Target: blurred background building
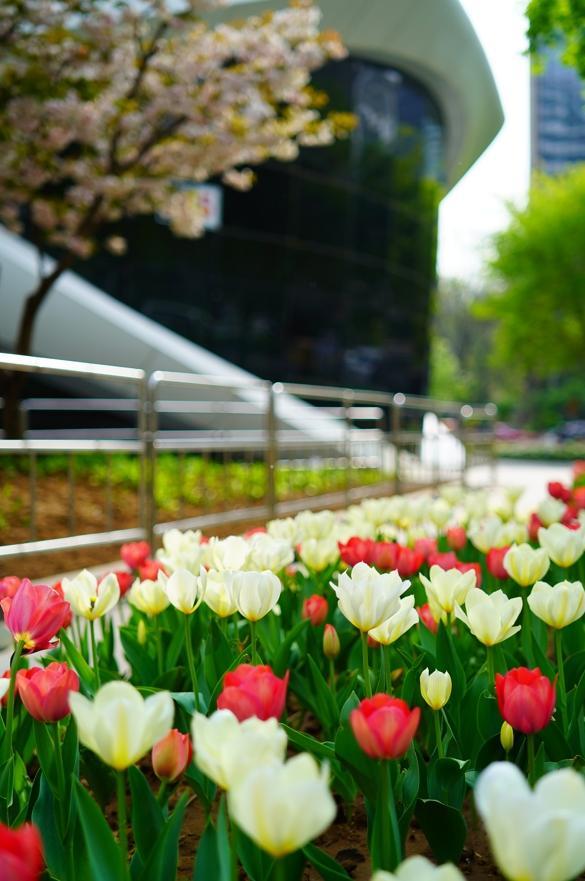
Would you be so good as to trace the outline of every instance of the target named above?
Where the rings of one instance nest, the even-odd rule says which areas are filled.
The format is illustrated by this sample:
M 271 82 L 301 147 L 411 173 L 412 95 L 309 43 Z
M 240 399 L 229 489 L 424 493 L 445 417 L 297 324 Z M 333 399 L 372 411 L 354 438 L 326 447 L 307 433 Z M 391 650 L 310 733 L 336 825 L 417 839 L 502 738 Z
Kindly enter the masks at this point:
M 547 47 L 542 50 L 542 69 L 531 76 L 532 98 L 532 169 L 551 174 L 561 173 L 571 166 L 585 161 L 585 107 L 584 84 L 576 70 L 564 64 L 561 58 L 562 48 Z

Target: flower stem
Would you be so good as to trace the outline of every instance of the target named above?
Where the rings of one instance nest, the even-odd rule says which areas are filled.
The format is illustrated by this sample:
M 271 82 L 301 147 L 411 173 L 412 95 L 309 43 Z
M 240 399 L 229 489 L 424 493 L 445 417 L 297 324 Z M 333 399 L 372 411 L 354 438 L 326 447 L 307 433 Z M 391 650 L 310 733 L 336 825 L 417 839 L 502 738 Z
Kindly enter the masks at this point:
M 90 630 L 90 635 L 92 651 L 92 661 L 96 679 L 97 688 L 99 689 L 101 684 L 99 668 L 99 664 L 96 641 L 95 634 L 95 622 L 92 618 L 89 622 Z
M 127 827 L 126 791 L 125 778 L 125 771 L 120 771 L 116 774 L 117 792 L 118 822 L 119 843 L 124 869 L 124 874 L 128 877 L 128 850 Z
M 528 780 L 531 786 L 534 786 L 535 782 L 535 758 L 534 735 L 530 733 L 527 737 L 528 770 Z
M 66 818 L 65 807 L 66 803 L 65 784 L 65 777 L 62 752 L 62 748 L 59 731 L 59 722 L 48 726 L 51 730 L 54 744 L 55 756 L 55 762 L 57 774 L 57 779 L 59 795 L 58 799 L 62 839 L 65 835 L 66 829 Z
M 158 616 L 154 616 L 154 625 L 156 642 L 157 660 L 157 670 L 159 677 L 163 672 L 163 658 L 162 635 Z
M 389 831 L 382 836 L 379 860 L 380 864 L 374 868 L 393 872 L 402 861 L 402 846 L 394 797 L 390 779 L 391 769 L 389 760 L 382 760 L 381 765 L 379 799 L 378 809 L 382 811 L 381 823 L 377 827 Z
M 441 729 L 440 713 L 437 711 L 433 711 L 434 725 L 437 748 L 439 758 L 443 758 L 445 754 L 443 745 Z
M 10 681 L 7 704 L 6 729 L 6 758 L 9 758 L 13 753 L 13 731 L 15 694 L 16 676 L 20 660 L 24 647 L 24 641 L 20 640 L 16 645 L 12 658 L 10 670 Z
M 329 686 L 331 691 L 335 696 L 335 666 L 333 658 L 329 658 Z
M 554 633 L 555 649 L 555 655 L 558 672 L 559 694 L 559 704 L 560 714 L 563 731 L 567 734 L 566 701 L 566 685 L 562 644 L 562 629 L 555 629 Z
M 166 780 L 162 780 L 156 797 L 158 803 L 161 808 L 165 805 L 168 798 L 168 784 Z
M 383 679 L 384 685 L 384 691 L 391 696 L 393 692 L 392 677 L 392 672 L 390 654 L 390 646 L 383 645 L 381 648 L 383 669 L 384 673 Z
M 286 881 L 286 877 L 285 864 L 283 859 L 277 859 L 273 865 L 273 869 L 270 877 L 270 881 Z
M 494 687 L 495 679 L 495 664 L 493 646 L 486 646 L 487 668 L 488 672 L 489 686 L 490 690 Z
M 198 713 L 200 709 L 199 700 L 199 695 L 197 674 L 191 641 L 190 620 L 188 615 L 184 615 L 185 644 L 189 670 L 194 697 L 195 709 Z
M 372 690 L 370 677 L 368 653 L 368 635 L 366 631 L 361 631 L 362 651 L 362 660 L 364 681 L 367 698 L 372 698 Z
M 249 620 L 250 639 L 251 655 L 251 660 L 253 665 L 258 665 L 257 645 L 256 626 L 256 622 Z

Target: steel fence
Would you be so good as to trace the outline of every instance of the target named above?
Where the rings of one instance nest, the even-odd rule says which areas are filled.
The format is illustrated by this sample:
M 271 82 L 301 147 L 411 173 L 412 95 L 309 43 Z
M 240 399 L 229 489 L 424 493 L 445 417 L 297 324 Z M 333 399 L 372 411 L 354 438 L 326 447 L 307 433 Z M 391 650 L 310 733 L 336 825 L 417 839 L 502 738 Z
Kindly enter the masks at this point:
M 342 507 L 369 495 L 391 494 L 420 486 L 436 487 L 446 481 L 465 481 L 470 467 L 479 463 L 495 463 L 494 422 L 497 410 L 493 404 L 472 405 L 407 395 L 291 383 L 272 383 L 242 376 L 238 379 L 163 371 L 156 372 L 60 360 L 0 354 L 0 369 L 69 379 L 84 385 L 76 398 L 30 398 L 22 403 L 27 425 L 23 440 L 0 439 L 0 457 L 26 457 L 28 534 L 22 541 L 0 545 L 0 560 L 42 552 L 115 544 L 144 538 L 152 542 L 169 527 L 210 529 L 285 516 L 306 508 Z M 58 455 L 66 458 L 67 490 L 64 535 L 39 538 L 39 457 Z M 77 461 L 91 453 L 104 457 L 103 529 L 86 533 L 77 530 Z M 114 513 L 116 486 L 111 472 L 115 456 L 130 456 L 137 467 L 137 503 L 133 525 L 116 528 Z M 175 517 L 160 516 L 167 476 L 160 457 L 172 457 L 177 491 Z M 39 414 L 71 414 L 66 427 L 37 427 Z M 73 427 L 75 415 L 99 414 L 99 426 Z M 313 473 L 325 476 L 314 493 L 297 479 Z M 10 480 L 0 462 L 1 492 L 10 491 Z M 124 417 L 124 425 L 104 425 L 105 418 Z M 121 387 L 126 396 L 112 396 Z

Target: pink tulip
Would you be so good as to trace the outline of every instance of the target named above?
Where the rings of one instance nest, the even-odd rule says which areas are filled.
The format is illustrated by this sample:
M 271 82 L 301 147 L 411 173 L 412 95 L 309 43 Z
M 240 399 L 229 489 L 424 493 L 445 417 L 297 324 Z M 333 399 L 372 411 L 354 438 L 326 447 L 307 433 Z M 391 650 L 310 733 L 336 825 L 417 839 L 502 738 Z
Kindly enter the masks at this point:
M 51 647 L 58 631 L 63 628 L 70 615 L 70 604 L 60 597 L 58 592 L 46 585 L 33 585 L 29 579 L 24 579 L 13 598 L 7 597 L 0 601 L 0 605 L 4 614 L 5 624 L 12 634 L 16 642 L 22 642 L 24 652 L 31 653 Z

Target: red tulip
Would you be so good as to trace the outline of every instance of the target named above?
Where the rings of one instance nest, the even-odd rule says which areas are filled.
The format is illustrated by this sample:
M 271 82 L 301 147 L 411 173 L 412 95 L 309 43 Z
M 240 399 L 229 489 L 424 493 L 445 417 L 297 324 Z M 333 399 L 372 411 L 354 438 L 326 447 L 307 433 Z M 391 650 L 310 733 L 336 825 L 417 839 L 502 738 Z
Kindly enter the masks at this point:
M 453 526 L 446 530 L 446 538 L 448 546 L 454 551 L 460 551 L 467 545 L 467 537 L 466 530 L 460 526 Z
M 36 652 L 50 647 L 55 636 L 65 624 L 71 613 L 69 603 L 63 600 L 53 588 L 45 585 L 33 585 L 28 579 L 24 579 L 13 598 L 6 597 L 0 601 L 6 625 L 17 642 L 24 642 L 24 652 Z
M 19 694 L 24 705 L 31 716 L 38 721 L 48 723 L 55 723 L 69 714 L 69 693 L 79 691 L 79 679 L 78 674 L 64 663 L 52 662 L 46 668 L 36 667 L 28 669 L 22 669 L 17 672 L 16 680 Z
M 172 729 L 152 747 L 152 763 L 155 774 L 161 780 L 173 782 L 181 776 L 189 765 L 192 759 L 193 751 L 190 736 L 182 733 L 176 729 Z
M 399 573 L 402 578 L 407 578 L 417 573 L 420 569 L 424 562 L 424 557 L 422 552 L 418 551 L 399 545 L 399 549 L 396 562 L 396 567 Z
M 8 690 L 0 700 L 0 706 L 6 706 L 8 702 Z M 11 679 L 11 672 L 9 668 L 1 675 L 0 679 Z M 16 688 L 15 695 L 18 693 Z
M 134 582 L 135 578 L 134 574 L 126 571 L 120 570 L 113 573 L 116 576 L 120 590 L 120 596 L 124 596 L 128 591 L 131 587 Z
M 528 527 L 529 540 L 532 542 L 538 542 L 538 530 L 545 525 L 543 523 L 540 519 L 537 514 L 533 512 L 530 516 Z
M 444 571 L 457 567 L 458 562 L 459 562 L 454 552 L 450 551 L 451 552 L 438 552 L 430 554 L 428 558 L 428 565 L 432 566 L 436 565 L 441 567 Z
M 373 759 L 395 759 L 401 757 L 407 750 L 416 732 L 420 717 L 420 711 L 418 707 L 411 710 L 403 700 L 380 693 L 364 700 L 350 713 L 350 723 L 355 737 L 362 750 Z
M 327 617 L 329 609 L 327 600 L 321 595 L 315 594 L 304 600 L 302 611 L 302 617 L 309 620 L 313 626 L 318 626 L 324 623 Z
M 329 659 L 334 660 L 339 654 L 341 649 L 339 637 L 334 626 L 330 624 L 325 624 L 323 639 L 323 654 Z
M 585 509 L 585 486 L 579 486 L 574 489 L 573 494 L 573 500 L 572 504 L 577 510 L 581 510 Z
M 423 625 L 434 634 L 436 634 L 438 630 L 438 623 L 432 615 L 429 604 L 427 603 L 415 609 L 416 610 Z
M 510 577 L 503 565 L 503 560 L 510 547 L 508 546 L 499 548 L 491 548 L 486 555 L 486 566 L 491 575 L 500 580 L 506 580 Z
M 414 545 L 414 550 L 419 553 L 422 553 L 425 561 L 427 561 L 431 555 L 438 552 L 438 548 L 436 539 L 428 537 L 426 538 L 420 538 L 415 540 Z
M 349 539 L 346 543 L 338 542 L 338 546 L 342 561 L 349 566 L 354 566 L 360 562 L 364 562 L 370 565 L 373 564 L 375 558 L 376 542 L 371 539 L 363 539 L 357 536 Z
M 563 501 L 564 503 L 568 503 L 571 497 L 571 489 L 563 484 L 562 482 L 556 481 L 552 481 L 547 484 L 547 487 L 549 495 L 556 499 Z
M 0 580 L 0 599 L 7 597 L 13 597 L 22 582 L 22 580 L 17 576 L 7 576 Z
M 39 831 L 34 825 L 27 823 L 14 830 L 0 823 L 0 881 L 38 881 L 44 868 L 43 850 L 41 837 Z
M 460 562 L 458 561 L 454 568 L 461 572 L 466 572 L 471 570 L 475 571 L 476 577 L 476 586 L 481 589 L 483 575 L 481 566 L 479 563 L 471 562 Z
M 367 639 L 368 647 L 372 649 L 379 649 L 381 645 L 378 641 L 369 634 L 368 633 Z
M 392 571 L 396 569 L 396 563 L 399 545 L 394 542 L 376 542 L 374 547 L 373 564 L 378 570 Z
M 267 529 L 263 526 L 257 526 L 245 531 L 243 535 L 244 539 L 248 540 L 255 535 L 260 534 L 267 534 Z
M 123 562 L 132 570 L 137 570 L 149 559 L 151 552 L 150 544 L 146 541 L 138 541 L 124 544 L 121 546 L 120 556 Z
M 288 671 L 283 679 L 277 677 L 269 666 L 243 664 L 225 675 L 223 689 L 217 700 L 217 707 L 221 709 L 230 709 L 240 721 L 255 716 L 263 720 L 273 717 L 279 720 L 284 710 L 289 677 Z
M 146 559 L 143 564 L 138 567 L 139 576 L 142 581 L 149 580 L 156 581 L 158 576 L 159 571 L 167 574 L 164 566 L 159 561 L 152 559 Z
M 515 729 L 528 735 L 542 730 L 551 720 L 555 706 L 555 684 L 542 674 L 539 668 L 531 669 L 520 667 L 510 670 L 505 676 L 497 673 L 495 682 L 498 705 L 502 718 Z

